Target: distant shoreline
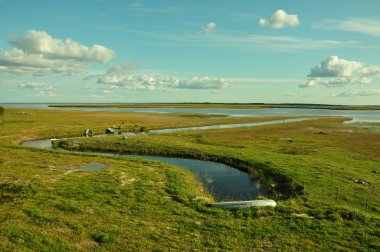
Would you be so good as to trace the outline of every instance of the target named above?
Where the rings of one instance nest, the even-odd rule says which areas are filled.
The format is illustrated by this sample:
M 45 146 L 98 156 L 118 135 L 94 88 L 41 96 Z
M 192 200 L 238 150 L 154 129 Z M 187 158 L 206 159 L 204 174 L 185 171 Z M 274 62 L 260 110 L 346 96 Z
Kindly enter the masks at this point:
M 252 109 L 275 108 L 285 108 L 308 109 L 319 109 L 342 110 L 380 110 L 380 106 L 370 105 L 366 106 L 360 105 L 338 105 L 316 104 L 275 104 L 253 103 L 136 103 L 132 104 L 124 103 L 110 103 L 98 104 L 90 103 L 88 104 L 52 104 L 48 107 L 73 108 L 89 107 L 96 108 L 217 108 L 240 109 Z

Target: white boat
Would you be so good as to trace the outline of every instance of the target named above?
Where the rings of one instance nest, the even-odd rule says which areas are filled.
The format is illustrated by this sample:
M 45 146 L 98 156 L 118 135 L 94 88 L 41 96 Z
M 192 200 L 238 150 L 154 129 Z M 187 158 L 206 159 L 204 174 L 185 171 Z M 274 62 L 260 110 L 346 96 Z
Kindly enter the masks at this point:
M 211 207 L 221 208 L 230 209 L 242 208 L 257 207 L 276 207 L 277 205 L 277 203 L 273 200 L 267 199 L 269 200 L 260 200 L 240 201 L 220 202 L 219 202 L 211 204 Z

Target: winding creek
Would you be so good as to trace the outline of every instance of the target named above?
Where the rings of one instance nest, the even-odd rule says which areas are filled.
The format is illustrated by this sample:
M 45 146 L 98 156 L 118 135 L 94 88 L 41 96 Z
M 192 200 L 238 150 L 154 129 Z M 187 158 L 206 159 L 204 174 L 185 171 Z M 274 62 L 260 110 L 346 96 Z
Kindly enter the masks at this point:
M 122 156 L 133 157 L 158 161 L 185 168 L 195 174 L 205 186 L 210 193 L 212 193 L 217 201 L 234 200 L 252 200 L 257 198 L 257 196 L 267 194 L 266 188 L 262 187 L 259 181 L 251 176 L 251 175 L 233 167 L 221 163 L 199 160 L 180 158 L 154 156 L 132 155 L 122 154 Z M 194 127 L 156 130 L 149 131 L 149 134 L 160 134 L 187 131 L 233 128 L 240 127 L 249 127 L 285 123 L 290 123 L 316 119 L 317 118 L 295 118 L 291 119 L 287 119 L 261 122 L 236 124 L 217 125 Z M 44 140 L 38 140 L 28 141 L 21 143 L 25 146 L 46 149 L 53 149 L 50 138 Z M 100 137 L 106 135 L 98 135 L 94 137 Z M 130 136 L 130 133 L 126 133 L 125 136 Z M 101 170 L 104 167 L 99 166 Z M 111 154 L 114 155 L 121 155 L 119 154 Z

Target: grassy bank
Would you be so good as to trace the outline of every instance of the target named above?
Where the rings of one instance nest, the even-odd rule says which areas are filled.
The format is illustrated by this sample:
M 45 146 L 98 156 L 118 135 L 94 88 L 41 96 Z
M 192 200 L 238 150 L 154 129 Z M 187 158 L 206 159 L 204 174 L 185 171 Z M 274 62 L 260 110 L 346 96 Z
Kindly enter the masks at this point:
M 197 126 L 205 125 L 226 124 L 250 122 L 271 120 L 292 117 L 276 117 L 260 118 L 238 117 L 229 117 L 217 115 L 212 115 L 177 113 L 169 114 L 142 113 L 126 112 L 122 113 L 110 112 L 86 111 L 43 110 L 33 109 L 6 109 L 2 124 L 0 126 L 3 133 L 0 139 L 0 143 L 16 143 L 33 139 L 40 139 L 56 137 L 73 136 L 79 136 L 83 135 L 86 129 L 92 129 L 94 133 L 105 133 L 105 129 L 114 126 L 121 129 L 117 131 L 124 132 L 131 131 L 137 126 L 143 127 L 147 130 L 162 128 L 171 128 Z
M 359 128 L 355 126 L 345 126 L 341 124 L 344 119 L 320 119 L 318 120 L 276 125 L 268 125 L 264 127 L 241 128 L 202 132 L 190 132 L 177 134 L 131 137 L 126 140 L 122 137 L 117 137 L 102 139 L 73 139 L 56 143 L 61 147 L 74 150 L 92 150 L 125 153 L 154 154 L 154 155 L 188 157 L 216 161 L 236 166 L 263 175 L 284 194 L 297 194 L 302 193 L 310 199 L 323 204 L 344 207 L 375 216 L 380 214 L 380 180 L 378 167 L 380 162 L 380 133 L 370 128 Z M 361 185 L 359 181 L 366 182 Z
M 123 139 L 119 137 L 104 138 L 101 144 L 98 139 L 80 139 L 80 146 L 112 148 L 120 147 L 120 151 L 147 152 L 177 155 L 181 152 L 198 158 L 221 157 L 244 161 L 251 165 L 266 164 L 260 168 L 289 177 L 295 185 L 305 186 L 305 194 L 279 202 L 279 207 L 272 209 L 249 209 L 234 211 L 215 210 L 208 207 L 206 202 L 192 200 L 197 196 L 210 197 L 196 178 L 187 171 L 162 163 L 137 159 L 73 153 L 35 149 L 19 146 L 20 141 L 39 138 L 82 134 L 84 129 L 90 128 L 97 132 L 103 132 L 105 128 L 119 124 L 126 130 L 136 124 L 152 128 L 166 128 L 243 122 L 238 120 L 268 120 L 257 118 L 206 118 L 182 115 L 177 116 L 129 113 L 31 110 L 7 109 L 0 127 L 0 214 L 0 250 L 121 251 L 225 250 L 230 251 L 279 250 L 322 251 L 341 250 L 364 251 L 379 249 L 379 178 L 379 134 L 372 128 L 358 128 L 341 125 L 338 119 L 329 119 L 280 125 L 203 132 L 181 133 Z M 75 168 L 93 162 L 104 164 L 106 168 L 96 171 L 87 171 Z M 360 204 L 367 197 L 366 188 L 373 188 L 368 208 Z M 335 186 L 340 188 L 338 200 L 334 200 Z M 364 180 L 367 184 L 361 185 L 354 182 L 353 178 Z

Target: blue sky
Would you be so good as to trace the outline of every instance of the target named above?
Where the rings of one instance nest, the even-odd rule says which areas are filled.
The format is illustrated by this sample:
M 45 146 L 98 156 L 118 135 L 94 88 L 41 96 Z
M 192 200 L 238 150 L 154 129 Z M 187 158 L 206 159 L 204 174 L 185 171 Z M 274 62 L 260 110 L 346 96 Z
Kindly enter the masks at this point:
M 294 0 L 252 1 L 109 1 L 54 1 L 0 0 L 0 102 L 242 102 L 360 104 L 380 104 L 380 0 L 353 0 L 315 1 Z

